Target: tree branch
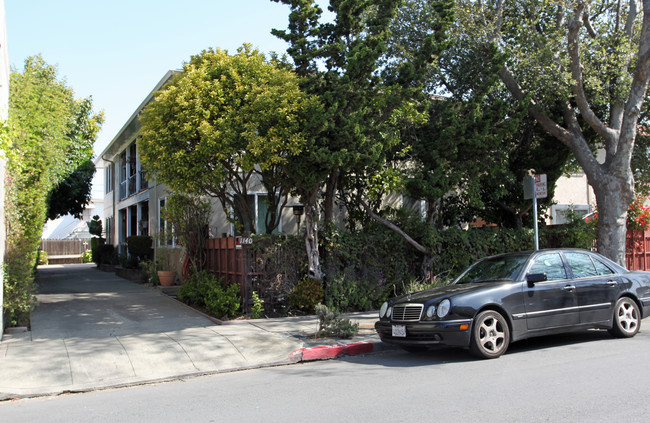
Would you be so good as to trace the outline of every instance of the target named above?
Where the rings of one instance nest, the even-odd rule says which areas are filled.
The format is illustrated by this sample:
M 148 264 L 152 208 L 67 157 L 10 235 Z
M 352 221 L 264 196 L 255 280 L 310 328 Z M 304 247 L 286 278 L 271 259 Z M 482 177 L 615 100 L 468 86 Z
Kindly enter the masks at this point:
M 402 237 L 411 245 L 418 251 L 428 256 L 432 255 L 430 251 L 425 247 L 420 244 L 412 238 L 401 229 L 397 226 L 391 222 L 381 217 L 375 213 L 363 199 L 359 199 L 360 203 L 370 216 L 378 222 L 390 229 Z
M 591 108 L 584 92 L 582 65 L 580 57 L 579 34 L 586 5 L 581 0 L 577 6 L 574 15 L 568 26 L 568 48 L 572 77 L 574 81 L 573 90 L 578 108 L 585 121 L 602 137 L 607 145 L 615 144 L 618 138 L 619 131 L 607 127 L 596 115 Z

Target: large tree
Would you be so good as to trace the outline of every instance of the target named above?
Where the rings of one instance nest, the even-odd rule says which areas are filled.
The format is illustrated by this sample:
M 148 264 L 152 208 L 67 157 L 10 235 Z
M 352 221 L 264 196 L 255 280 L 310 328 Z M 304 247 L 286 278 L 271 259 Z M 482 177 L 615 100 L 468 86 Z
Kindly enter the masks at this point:
M 103 119 L 102 113 L 93 113 L 91 99 L 75 99 L 73 90 L 58 78 L 56 68 L 47 64 L 40 55 L 26 59 L 23 72 L 12 71 L 10 83 L 8 144 L 0 146 L 7 156 L 6 205 L 7 243 L 5 256 L 6 270 L 4 306 L 8 324 L 25 322 L 33 305 L 31 299 L 34 291 L 33 274 L 43 227 L 46 220 L 48 195 L 53 188 L 72 173 L 83 162 L 90 159 L 93 152 L 92 147 Z
M 258 232 L 253 210 L 247 199 L 248 191 L 253 183 L 266 184 L 266 190 L 271 196 L 266 230 L 270 232 L 277 226 L 280 216 L 277 212 L 280 202 L 286 202 L 287 190 L 272 184 L 278 179 L 278 170 L 289 156 L 299 153 L 305 147 L 306 139 L 303 133 L 304 122 L 310 114 L 315 113 L 318 104 L 300 90 L 295 74 L 274 62 L 267 60 L 263 54 L 245 44 L 234 56 L 221 49 L 210 49 L 192 57 L 179 74 L 156 95 L 155 99 L 142 113 L 142 138 L 139 144 L 143 167 L 159 181 L 176 191 L 188 194 L 206 195 L 218 198 L 225 210 L 232 210 L 235 214 L 235 220 L 253 233 Z
M 377 166 L 397 140 L 388 129 L 386 123 L 393 117 L 396 110 L 402 110 L 421 81 L 437 50 L 436 38 L 445 31 L 428 31 L 416 48 L 398 60 L 385 61 L 388 42 L 401 0 L 366 1 L 362 0 L 344 0 L 330 1 L 329 8 L 334 20 L 327 22 L 322 21 L 322 10 L 313 0 L 272 0 L 287 4 L 291 9 L 288 30 L 273 30 L 274 34 L 289 43 L 288 52 L 294 62 L 296 72 L 302 79 L 302 89 L 319 97 L 324 107 L 324 115 L 317 118 L 323 121 L 322 131 L 288 171 L 301 196 L 306 212 L 306 239 L 310 276 L 317 278 L 322 276 L 318 248 L 319 194 L 324 185 L 324 221 L 331 222 L 334 216 L 336 195 L 346 181 L 362 174 L 364 169 Z M 436 28 L 442 28 L 446 19 L 446 2 L 440 2 L 441 19 Z
M 485 2 L 459 1 L 458 12 L 469 42 L 482 44 L 486 50 L 495 45 L 509 59 L 499 71 L 499 76 L 513 97 L 526 106 L 530 114 L 542 128 L 569 148 L 586 174 L 596 196 L 599 211 L 598 250 L 615 261 L 624 264 L 627 208 L 634 198 L 634 179 L 630 164 L 636 137 L 637 125 L 650 77 L 650 0 L 643 0 L 643 11 L 638 11 L 638 1 L 535 1 L 507 2 L 498 0 Z M 596 148 L 604 149 L 604 161 L 599 162 L 595 153 Z M 554 112 L 559 109 L 559 118 Z

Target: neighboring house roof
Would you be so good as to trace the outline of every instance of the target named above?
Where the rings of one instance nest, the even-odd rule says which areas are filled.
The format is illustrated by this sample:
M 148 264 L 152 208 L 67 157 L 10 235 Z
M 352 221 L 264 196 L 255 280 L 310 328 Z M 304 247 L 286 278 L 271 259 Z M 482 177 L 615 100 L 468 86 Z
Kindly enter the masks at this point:
M 87 239 L 94 236 L 89 233 L 87 221 L 91 220 L 75 219 L 72 215 L 66 215 L 56 219 L 47 221 L 43 230 L 42 239 Z M 93 200 L 84 212 L 84 217 L 89 217 L 95 215 L 99 215 L 102 219 L 104 213 L 103 200 Z

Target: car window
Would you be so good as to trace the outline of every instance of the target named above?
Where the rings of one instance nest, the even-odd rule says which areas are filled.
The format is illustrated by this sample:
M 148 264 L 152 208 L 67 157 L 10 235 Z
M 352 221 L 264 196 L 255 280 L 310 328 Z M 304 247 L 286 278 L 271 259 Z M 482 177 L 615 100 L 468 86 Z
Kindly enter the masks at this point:
M 522 269 L 522 267 L 526 261 L 527 255 L 506 255 L 504 256 L 497 256 L 478 261 L 467 269 L 456 279 L 455 283 L 474 283 L 486 281 L 503 280 L 516 280 Z
M 594 257 L 592 257 L 594 263 L 599 276 L 600 275 L 608 275 L 616 273 L 609 267 L 601 261 Z
M 599 275 L 589 255 L 581 253 L 568 252 L 564 254 L 569 265 L 572 270 L 574 278 L 582 278 L 594 276 Z
M 538 256 L 535 260 L 529 271 L 529 274 L 545 273 L 548 281 L 567 279 L 566 271 L 559 253 L 550 253 Z

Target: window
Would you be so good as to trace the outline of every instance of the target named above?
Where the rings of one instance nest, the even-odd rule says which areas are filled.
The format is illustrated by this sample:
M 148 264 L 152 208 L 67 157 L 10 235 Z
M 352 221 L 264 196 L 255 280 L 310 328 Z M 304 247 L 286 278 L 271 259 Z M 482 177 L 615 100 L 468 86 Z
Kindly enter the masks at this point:
M 529 270 L 529 274 L 545 273 L 548 281 L 567 279 L 566 271 L 562 260 L 559 253 L 542 254 L 536 258 L 534 263 Z
M 583 217 L 591 212 L 589 205 L 569 205 L 565 204 L 563 205 L 557 205 L 553 206 L 553 210 L 552 214 L 553 218 L 552 221 L 553 225 L 570 223 L 571 222 L 570 218 L 572 214 L 577 217 Z
M 261 234 L 266 233 L 267 228 L 266 223 L 266 218 L 269 207 L 269 202 L 267 201 L 268 195 L 267 193 L 254 193 L 246 195 L 246 203 L 252 213 L 256 228 L 256 233 Z M 242 224 L 235 226 L 234 234 L 237 234 L 245 232 L 252 232 L 249 223 L 242 218 L 241 213 L 234 213 L 235 219 Z M 276 231 L 281 231 L 281 221 Z
M 105 192 L 106 194 L 111 193 L 114 189 L 114 178 L 115 164 L 111 163 L 106 167 L 105 168 Z
M 599 260 L 593 257 L 593 261 L 595 266 L 598 273 L 598 275 L 607 275 L 614 274 L 615 272 L 602 262 Z
M 594 276 L 599 275 L 589 255 L 580 253 L 565 253 L 565 256 L 570 267 L 572 271 L 574 278 L 582 278 Z

